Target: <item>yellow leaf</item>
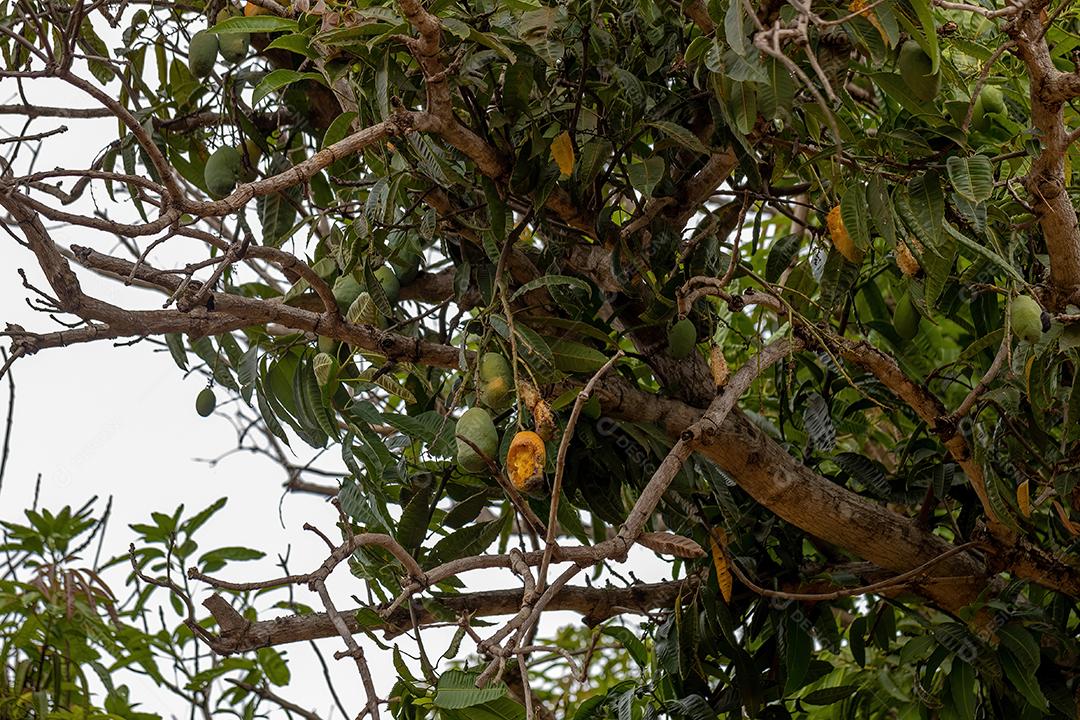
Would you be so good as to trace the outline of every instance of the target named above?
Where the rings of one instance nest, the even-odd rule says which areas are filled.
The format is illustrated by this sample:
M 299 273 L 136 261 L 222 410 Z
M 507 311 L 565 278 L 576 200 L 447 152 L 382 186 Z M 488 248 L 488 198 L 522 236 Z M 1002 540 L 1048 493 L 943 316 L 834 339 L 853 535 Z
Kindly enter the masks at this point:
M 861 264 L 863 257 L 862 251 L 857 247 L 847 231 L 841 216 L 841 205 L 837 205 L 830 210 L 827 216 L 827 226 L 832 243 L 841 254 L 850 262 L 857 265 Z
M 1076 536 L 1080 535 L 1080 526 L 1070 520 L 1064 508 L 1057 501 L 1053 501 L 1053 506 L 1057 513 L 1062 523 L 1066 529 L 1071 535 Z
M 575 161 L 575 156 L 572 142 L 568 132 L 564 131 L 554 138 L 551 144 L 551 153 L 563 176 L 568 176 L 572 174 Z
M 710 542 L 712 558 L 717 574 L 718 585 L 724 600 L 729 603 L 732 597 L 733 579 L 727 561 L 725 552 L 723 531 L 713 528 L 710 532 Z
M 1024 480 L 1018 487 L 1016 493 L 1016 497 L 1019 508 L 1024 517 L 1027 518 L 1031 516 L 1031 512 L 1030 489 L 1028 480 Z
M 848 7 L 851 12 L 860 14 L 868 20 L 877 30 L 886 46 L 890 45 L 889 36 L 876 16 L 872 9 L 867 10 L 871 3 L 866 0 L 851 0 Z

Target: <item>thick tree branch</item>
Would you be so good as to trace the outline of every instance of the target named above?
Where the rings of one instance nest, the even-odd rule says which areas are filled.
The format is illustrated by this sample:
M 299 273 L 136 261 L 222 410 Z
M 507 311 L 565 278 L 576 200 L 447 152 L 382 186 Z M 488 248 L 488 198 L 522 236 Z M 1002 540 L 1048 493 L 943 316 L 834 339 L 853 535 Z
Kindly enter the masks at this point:
M 548 611 L 571 611 L 582 615 L 586 624 L 595 625 L 618 614 L 631 613 L 646 614 L 650 611 L 671 608 L 679 596 L 692 596 L 688 591 L 697 586 L 697 581 L 692 579 L 631 586 L 626 588 L 599 588 L 579 586 L 566 586 L 556 593 L 547 606 Z M 457 594 L 435 593 L 429 600 L 413 599 L 410 606 L 399 607 L 378 626 L 361 625 L 356 616 L 360 609 L 341 612 L 351 632 L 382 630 L 392 637 L 409 631 L 415 618 L 416 626 L 423 627 L 446 622 L 443 615 L 434 611 L 439 606 L 456 615 L 467 614 L 474 617 L 488 617 L 514 614 L 520 609 L 524 590 L 514 589 Z M 325 612 L 308 615 L 295 615 L 249 623 L 245 627 L 224 633 L 215 641 L 214 650 L 221 653 L 234 653 L 250 651 L 256 648 L 335 636 L 337 632 Z
M 1005 29 L 1015 43 L 1016 51 L 1025 64 L 1030 80 L 1031 120 L 1038 132 L 1042 150 L 1033 162 L 1025 181 L 1050 257 L 1050 280 L 1053 291 L 1048 299 L 1051 306 L 1057 310 L 1080 296 L 1080 230 L 1075 209 L 1068 193 L 1069 180 L 1065 175 L 1065 156 L 1068 150 L 1069 138 L 1064 123 L 1063 104 L 1080 92 L 1080 81 L 1075 73 L 1063 73 L 1057 70 L 1053 63 L 1038 10 L 1047 3 L 1039 2 L 1023 10 Z

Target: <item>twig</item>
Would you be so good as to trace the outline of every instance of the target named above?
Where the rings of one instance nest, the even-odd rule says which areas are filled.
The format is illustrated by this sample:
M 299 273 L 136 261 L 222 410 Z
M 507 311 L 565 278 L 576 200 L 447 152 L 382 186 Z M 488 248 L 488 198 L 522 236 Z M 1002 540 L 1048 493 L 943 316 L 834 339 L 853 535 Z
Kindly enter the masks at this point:
M 557 454 L 555 475 L 553 483 L 543 559 L 539 570 L 537 586 L 542 591 L 545 587 L 548 569 L 556 541 L 558 522 L 557 517 L 568 449 L 580 414 L 585 404 L 589 399 L 597 383 L 624 354 L 620 349 L 596 372 L 577 396 L 566 426 L 563 432 Z

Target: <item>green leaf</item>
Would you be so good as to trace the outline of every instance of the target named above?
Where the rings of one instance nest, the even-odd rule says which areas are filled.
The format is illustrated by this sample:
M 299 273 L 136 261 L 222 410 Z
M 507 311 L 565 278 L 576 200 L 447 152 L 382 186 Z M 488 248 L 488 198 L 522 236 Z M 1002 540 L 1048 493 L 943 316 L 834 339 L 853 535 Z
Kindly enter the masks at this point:
M 758 113 L 757 108 L 757 94 L 756 89 L 757 83 L 748 81 L 733 82 L 731 102 L 731 108 L 734 113 L 734 119 L 737 130 L 744 135 L 749 135 L 755 125 Z
M 281 89 L 293 83 L 304 80 L 313 80 L 325 84 L 325 80 L 321 74 L 313 72 L 301 72 L 289 69 L 278 69 L 272 71 L 263 78 L 254 89 L 251 102 L 252 107 L 257 104 L 270 93 Z
M 860 615 L 853 620 L 848 630 L 848 642 L 854 661 L 861 667 L 865 667 L 866 662 L 865 643 L 866 617 Z
M 1041 655 L 1038 642 L 1027 629 L 1017 623 L 1008 623 L 998 631 L 998 636 L 1002 645 L 1017 658 L 1020 666 L 1033 673 L 1040 666 Z
M 416 492 L 403 509 L 395 534 L 398 541 L 406 550 L 412 550 L 420 546 L 428 530 L 428 518 L 431 510 L 430 506 L 432 495 L 432 489 L 430 485 Z
M 435 562 L 444 563 L 462 557 L 482 553 L 496 538 L 503 523 L 501 519 L 488 522 L 467 526 L 450 534 L 443 538 L 430 550 L 429 555 Z
M 766 263 L 764 276 L 768 282 L 773 283 L 778 281 L 785 269 L 789 267 L 792 261 L 796 257 L 801 245 L 801 235 L 793 233 L 784 236 L 777 240 L 770 250 Z
M 223 547 L 204 553 L 199 559 L 199 564 L 205 572 L 214 572 L 224 567 L 228 561 L 248 561 L 262 559 L 266 555 L 261 551 L 243 547 Z
M 857 181 L 848 186 L 841 199 L 841 216 L 845 228 L 857 247 L 864 251 L 869 247 L 870 243 L 866 191 L 861 182 Z
M 597 371 L 608 361 L 608 357 L 598 350 L 572 340 L 561 339 L 548 342 L 556 368 L 564 372 L 573 373 L 592 373 Z
M 468 708 L 502 698 L 509 691 L 505 683 L 493 683 L 481 689 L 475 686 L 477 675 L 458 670 L 449 670 L 439 678 L 434 703 L 435 707 L 450 709 Z
M 812 692 L 801 698 L 802 702 L 813 705 L 827 705 L 836 703 L 846 699 L 859 690 L 858 685 L 846 685 L 842 686 L 820 689 Z
M 169 333 L 165 335 L 165 341 L 168 349 L 174 361 L 181 370 L 187 371 L 187 354 L 184 348 L 182 335 L 179 333 Z
M 265 647 L 257 650 L 257 659 L 268 681 L 272 684 L 278 686 L 284 686 L 289 683 L 291 676 L 288 666 L 282 654 L 273 648 Z
M 543 275 L 532 280 L 526 283 L 517 289 L 510 298 L 511 302 L 516 300 L 527 293 L 542 287 L 548 287 L 556 285 L 568 285 L 591 293 L 592 286 L 588 283 L 578 278 L 564 275 Z
M 947 173 L 956 192 L 963 197 L 973 203 L 978 203 L 988 199 L 992 196 L 994 187 L 993 168 L 989 158 L 983 155 L 962 158 L 954 156 L 947 159 Z
M 736 53 L 740 55 L 746 54 L 747 38 L 746 26 L 744 20 L 744 13 L 742 0 L 728 0 L 724 21 L 725 38 L 730 48 Z
M 602 631 L 602 634 L 615 639 L 626 649 L 637 664 L 642 668 L 646 667 L 648 660 L 648 654 L 645 646 L 635 633 L 628 628 L 615 625 L 605 627 Z
M 1035 674 L 1035 668 L 1024 665 L 1022 659 L 1013 654 L 1011 650 L 1007 648 L 999 652 L 999 661 L 1007 679 L 1022 694 L 1029 704 L 1041 711 L 1047 709 L 1047 700 L 1040 687 Z
M 959 659 L 954 659 L 947 681 L 953 709 L 958 720 L 974 720 L 976 713 L 975 671 L 971 665 Z
M 306 57 L 311 58 L 317 57 L 317 53 L 310 47 L 311 39 L 307 35 L 298 33 L 280 36 L 274 39 L 266 48 L 267 51 L 272 50 L 283 50 Z
M 944 221 L 945 204 L 938 177 L 935 173 L 927 172 L 912 179 L 907 186 L 908 194 L 912 216 L 916 222 L 916 227 L 912 229 L 931 246 L 935 245 L 941 236 L 941 228 Z
M 267 33 L 283 31 L 298 32 L 299 28 L 297 21 L 270 15 L 262 15 L 253 17 L 234 17 L 228 18 L 218 23 L 209 29 L 210 32 L 221 34 L 234 33 Z
M 627 170 L 630 182 L 634 189 L 647 196 L 651 196 L 653 190 L 666 173 L 666 165 L 663 157 L 655 156 L 644 161 L 634 163 L 629 166 Z
M 988 247 L 969 238 L 960 232 L 950 223 L 945 223 L 944 228 L 963 248 L 990 261 L 1014 280 L 1019 283 L 1025 283 L 1025 279 L 1014 267 L 998 254 Z
M 658 130 L 681 146 L 689 150 L 701 153 L 708 153 L 708 148 L 691 131 L 675 123 L 666 121 L 653 121 L 645 124 Z
M 878 175 L 873 175 L 869 180 L 867 190 L 867 206 L 874 226 L 879 235 L 885 239 L 890 245 L 895 245 L 897 241 L 895 225 L 895 214 L 889 194 L 887 185 L 884 179 Z
M 786 674 L 784 689 L 785 695 L 796 691 L 803 686 L 813 648 L 813 640 L 800 621 L 800 617 L 788 612 L 784 619 L 785 664 Z

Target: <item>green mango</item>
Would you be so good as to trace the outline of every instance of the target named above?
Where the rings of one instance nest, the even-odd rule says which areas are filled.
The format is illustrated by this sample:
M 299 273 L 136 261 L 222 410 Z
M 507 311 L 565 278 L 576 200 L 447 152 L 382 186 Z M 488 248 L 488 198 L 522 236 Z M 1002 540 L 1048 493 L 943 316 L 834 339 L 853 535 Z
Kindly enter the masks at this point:
M 1037 343 L 1041 337 L 1043 332 L 1042 313 L 1042 308 L 1034 299 L 1027 295 L 1018 295 L 1011 303 L 1011 328 L 1014 335 L 1033 344 Z
M 193 76 L 200 78 L 205 78 L 212 72 L 219 47 L 219 39 L 217 34 L 208 32 L 204 30 L 196 33 L 191 39 L 188 50 L 188 67 Z
M 913 40 L 909 40 L 902 45 L 899 56 L 898 65 L 902 79 L 914 96 L 921 100 L 928 101 L 936 97 L 940 89 L 940 74 L 932 74 L 932 58 Z
M 422 258 L 421 254 L 409 248 L 405 250 L 399 251 L 397 257 L 390 260 L 390 264 L 402 285 L 406 285 L 412 282 L 417 276 L 420 270 Z
M 505 357 L 497 352 L 486 352 L 481 357 L 478 369 L 480 384 L 478 395 L 478 400 L 486 406 L 494 410 L 501 410 L 505 408 L 514 388 L 513 370 Z
M 245 33 L 226 33 L 219 36 L 218 51 L 222 59 L 229 64 L 235 64 L 240 62 L 247 56 L 249 49 L 249 36 Z
M 993 121 L 991 116 L 995 114 L 1007 114 L 1003 93 L 998 87 L 986 86 L 981 91 L 973 106 L 971 126 L 980 131 L 986 132 L 991 128 Z
M 897 302 L 893 314 L 893 326 L 899 337 L 906 341 L 913 339 L 917 335 L 921 320 L 921 316 L 912 301 L 909 294 L 905 293 Z
M 346 274 L 338 277 L 333 286 L 332 290 L 340 310 L 344 313 L 348 312 L 350 307 L 364 290 L 351 274 Z
M 696 343 L 696 329 L 692 321 L 688 318 L 684 318 L 674 324 L 668 331 L 668 352 L 673 358 L 681 359 L 690 355 Z
M 487 411 L 481 408 L 475 407 L 466 411 L 457 422 L 454 435 L 466 438 L 490 458 L 495 459 L 498 451 L 498 434 L 491 417 Z M 467 443 L 457 437 L 457 462 L 462 469 L 471 472 L 480 472 L 488 468 L 486 461 Z
M 236 148 L 229 146 L 223 146 L 214 151 L 207 160 L 204 170 L 204 179 L 207 189 L 212 197 L 220 199 L 230 194 L 236 186 L 242 172 L 243 159 L 240 153 Z
M 197 395 L 196 402 L 196 409 L 198 414 L 203 417 L 209 416 L 214 410 L 216 406 L 216 395 L 210 387 L 206 387 Z

